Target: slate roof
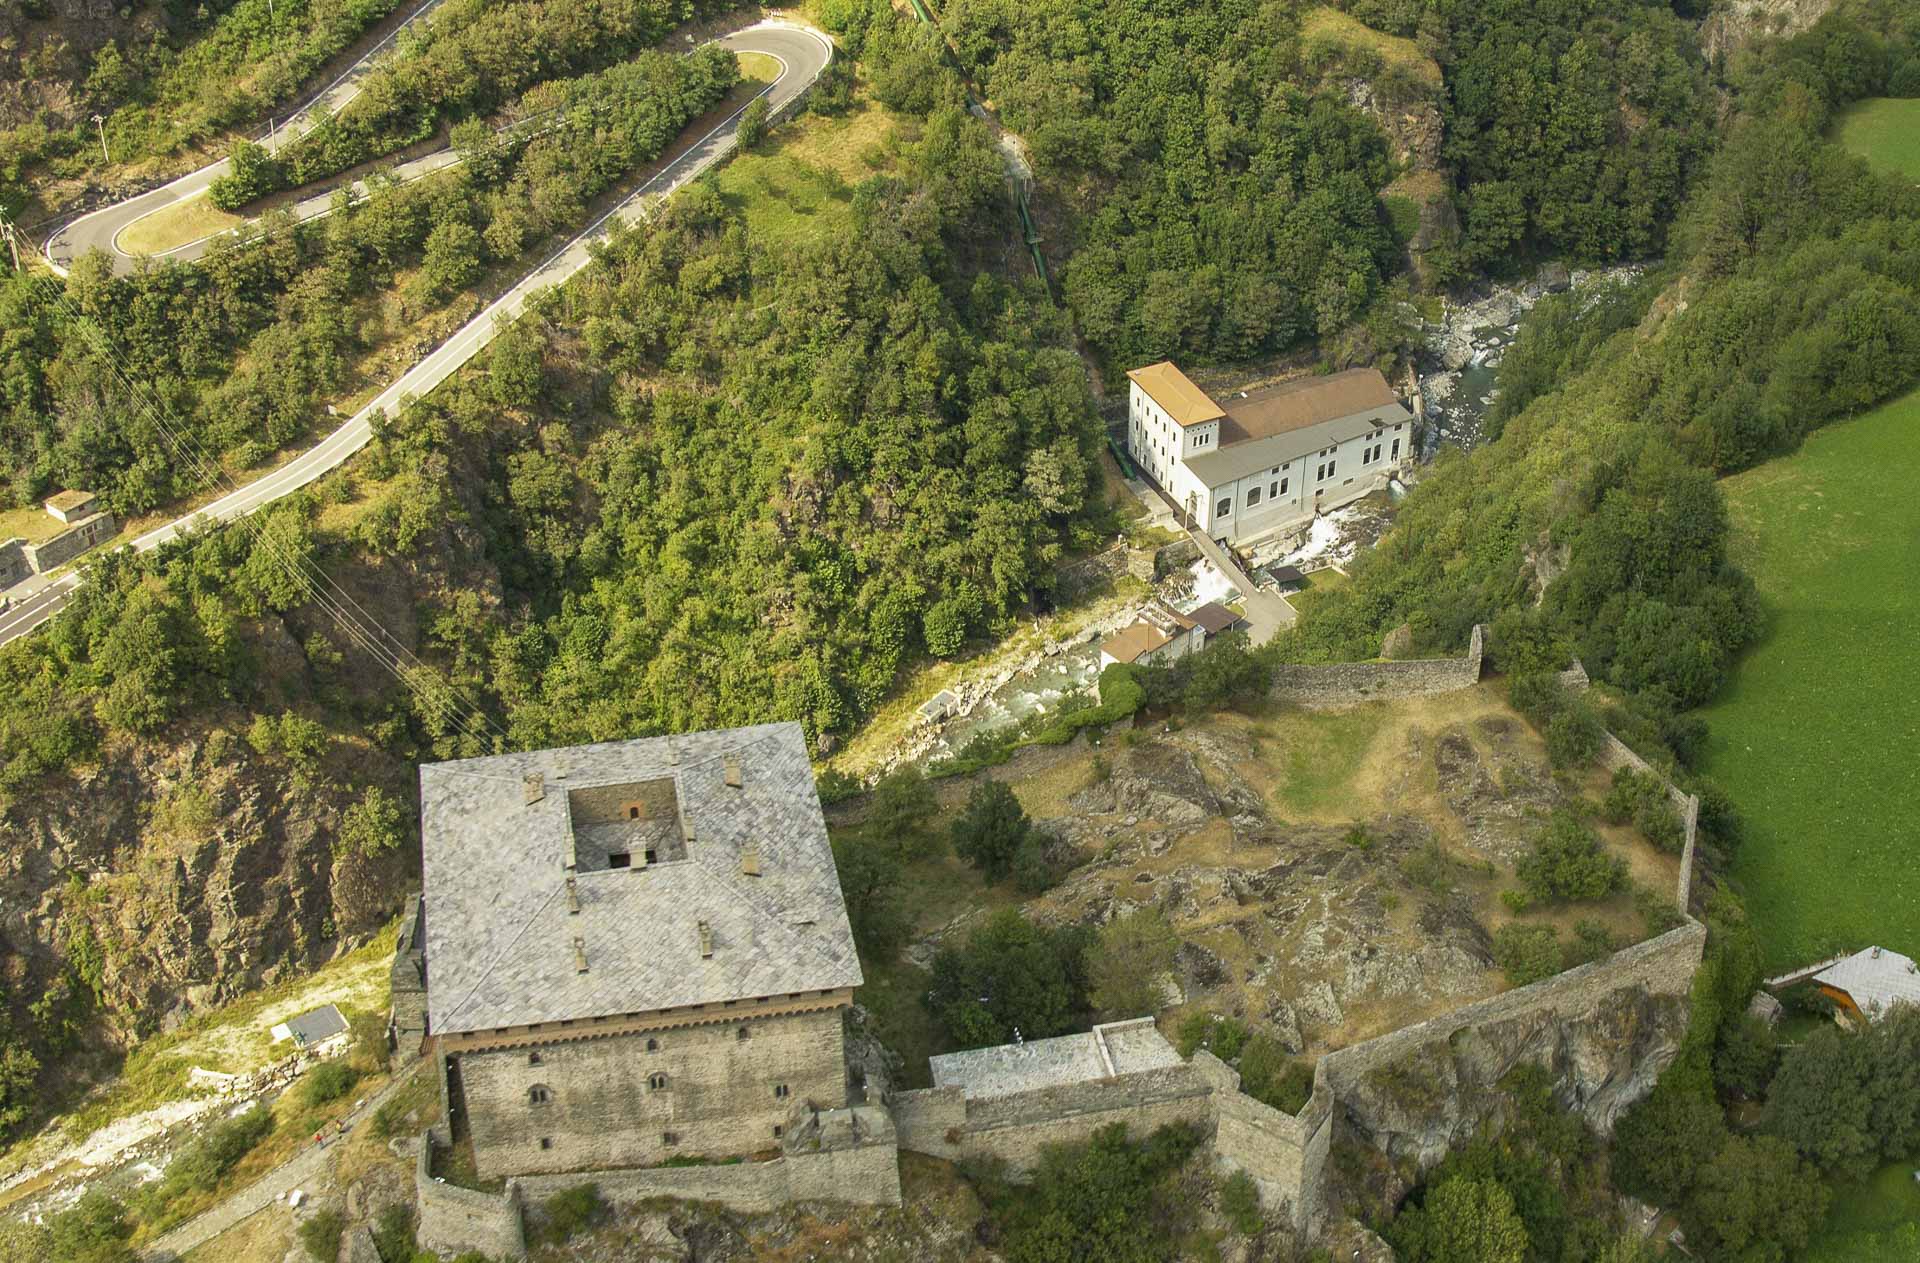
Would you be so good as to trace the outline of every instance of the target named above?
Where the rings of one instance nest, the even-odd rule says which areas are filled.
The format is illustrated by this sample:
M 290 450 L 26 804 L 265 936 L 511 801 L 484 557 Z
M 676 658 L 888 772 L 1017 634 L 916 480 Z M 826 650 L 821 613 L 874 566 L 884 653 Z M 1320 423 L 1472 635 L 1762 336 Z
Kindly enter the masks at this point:
M 429 764 L 420 768 L 429 1022 L 435 1032 L 457 1033 L 855 986 L 862 980 L 801 727 L 784 723 Z M 570 790 L 672 778 L 680 812 L 692 830 L 684 859 L 576 873 L 577 912 L 571 911 L 566 881 L 571 838 Z M 527 804 L 525 778 L 543 776 L 543 797 Z M 726 758 L 738 758 L 741 786 L 725 784 Z M 742 854 L 757 849 L 759 876 L 742 873 Z M 702 957 L 698 925 L 710 927 L 713 955 Z M 588 968 L 577 969 L 576 938 Z
M 1897 1002 L 1920 1004 L 1920 968 L 1910 958 L 1887 949 L 1872 947 L 1848 957 L 1814 975 L 1814 981 L 1846 992 L 1863 1012 L 1875 1019 Z
M 348 1029 L 348 1024 L 336 1006 L 329 1004 L 293 1018 L 285 1024 L 289 1034 L 297 1046 L 306 1047 L 344 1032 Z
M 1186 459 L 1186 466 L 1208 487 L 1219 487 L 1263 468 L 1274 468 L 1375 431 L 1412 420 L 1411 412 L 1397 401 L 1350 415 L 1262 437 L 1229 438 L 1230 424 L 1222 427 L 1220 449 Z
M 1227 420 L 1221 425 L 1220 444 L 1222 448 L 1238 443 L 1272 437 L 1322 423 L 1399 405 L 1400 400 L 1378 369 L 1358 368 L 1327 375 L 1296 379 L 1248 392 L 1244 398 L 1232 398 L 1223 406 Z

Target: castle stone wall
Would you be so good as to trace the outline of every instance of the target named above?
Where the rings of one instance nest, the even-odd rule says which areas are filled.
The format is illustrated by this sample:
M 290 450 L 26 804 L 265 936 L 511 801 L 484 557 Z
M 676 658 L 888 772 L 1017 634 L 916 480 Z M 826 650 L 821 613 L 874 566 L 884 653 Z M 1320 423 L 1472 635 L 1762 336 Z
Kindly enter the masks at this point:
M 1341 1090 L 1376 1070 L 1415 1056 L 1426 1045 L 1446 1042 L 1460 1031 L 1541 1013 L 1575 1018 L 1618 989 L 1638 985 L 1654 996 L 1687 997 L 1703 953 L 1707 928 L 1691 920 L 1675 929 L 1549 979 L 1513 989 L 1367 1041 L 1328 1053 L 1317 1063 L 1315 1097 L 1327 1092 L 1336 1100 Z
M 417 1218 L 416 1239 L 420 1246 L 449 1258 L 475 1250 L 491 1258 L 516 1259 L 523 1257 L 526 1249 L 520 1206 L 511 1189 L 504 1195 L 489 1194 L 435 1181 L 429 1173 L 432 1147 L 448 1143 L 448 1134 L 436 1128 L 423 1135 L 416 1158 L 415 1185 Z
M 1276 666 L 1270 696 L 1313 706 L 1347 705 L 1374 700 L 1434 696 L 1471 688 L 1480 680 L 1485 651 L 1485 628 L 1475 625 L 1466 654 L 1458 658 L 1428 659 L 1315 665 L 1286 663 Z
M 0 543 L 0 588 L 9 587 L 25 580 L 33 571 L 27 559 L 24 540 L 20 538 L 11 538 Z
M 481 1177 L 647 1166 L 677 1155 L 728 1156 L 774 1150 L 794 1108 L 806 1102 L 826 1110 L 846 1105 L 842 1011 L 834 1009 L 759 1017 L 743 1009 L 739 1021 L 458 1053 L 461 1086 Z M 655 1074 L 666 1075 L 664 1087 L 649 1086 Z
M 1600 763 L 1609 770 L 1628 769 L 1657 779 L 1662 783 L 1682 822 L 1684 839 L 1676 899 L 1678 909 L 1684 914 L 1690 911 L 1692 880 L 1696 857 L 1696 845 L 1700 802 L 1698 796 L 1686 793 L 1609 731 L 1605 737 L 1600 756 Z
M 396 1064 L 410 1060 L 420 1054 L 427 1028 L 427 1002 L 422 921 L 423 903 L 417 891 L 408 895 L 405 916 L 398 935 L 394 959 L 390 971 L 391 1014 L 389 1032 Z

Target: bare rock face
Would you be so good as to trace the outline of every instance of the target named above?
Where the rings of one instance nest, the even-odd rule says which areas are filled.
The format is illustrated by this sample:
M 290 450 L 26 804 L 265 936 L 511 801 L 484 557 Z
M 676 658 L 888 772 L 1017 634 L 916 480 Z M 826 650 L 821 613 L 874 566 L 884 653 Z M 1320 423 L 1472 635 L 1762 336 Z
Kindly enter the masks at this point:
M 1710 61 L 1722 60 L 1742 51 L 1763 36 L 1791 36 L 1807 30 L 1833 7 L 1833 0 L 1728 0 L 1726 4 L 1718 5 L 1702 25 L 1700 35 L 1703 52 Z
M 1609 1134 L 1621 1111 L 1646 1095 L 1677 1054 L 1686 1024 L 1686 1004 L 1677 998 L 1653 996 L 1637 985 L 1602 994 L 1583 1014 L 1572 1018 L 1536 1013 L 1464 1030 L 1449 1041 L 1432 1043 L 1343 1087 L 1340 1098 L 1351 1136 L 1394 1160 L 1427 1170 L 1490 1119 L 1499 1117 L 1507 1099 L 1501 1081 L 1519 1065 L 1534 1065 L 1546 1070 L 1559 1100 L 1601 1134 Z

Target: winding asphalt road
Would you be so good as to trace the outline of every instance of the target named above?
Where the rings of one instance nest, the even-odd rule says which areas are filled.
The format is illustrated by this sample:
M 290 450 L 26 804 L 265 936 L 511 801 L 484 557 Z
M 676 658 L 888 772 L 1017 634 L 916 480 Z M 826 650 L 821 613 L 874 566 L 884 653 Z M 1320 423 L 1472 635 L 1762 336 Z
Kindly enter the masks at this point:
M 426 395 L 490 343 L 500 330 L 519 316 L 533 295 L 565 281 L 591 262 L 591 249 L 618 227 L 649 219 L 654 204 L 732 153 L 739 121 L 745 104 L 661 169 L 655 176 L 553 254 L 333 432 L 282 467 L 192 513 L 135 538 L 129 546 L 147 552 L 205 523 L 235 520 L 317 480 L 369 443 L 373 413 L 396 414 L 405 400 Z M 796 23 L 769 20 L 722 37 L 718 42 L 738 53 L 763 53 L 782 63 L 780 76 L 760 93 L 775 115 L 810 86 L 833 57 L 833 46 L 824 34 Z M 83 579 L 79 572 L 69 572 L 41 585 L 0 616 L 0 644 L 39 627 L 62 608 Z
M 121 252 L 115 243 L 120 232 L 133 222 L 166 207 L 199 195 L 215 180 L 229 171 L 230 160 L 223 158 L 147 193 L 84 215 L 55 232 L 44 245 L 45 255 L 55 271 L 64 276 L 74 259 L 98 247 L 114 258 L 116 272 L 131 272 L 136 257 Z M 366 78 L 408 30 L 426 21 L 443 0 L 424 0 L 394 30 L 372 47 L 334 80 L 261 138 L 272 152 L 304 134 L 325 118 L 341 110 L 360 94 Z M 209 242 L 201 242 L 167 253 L 166 257 L 192 260 L 204 253 Z

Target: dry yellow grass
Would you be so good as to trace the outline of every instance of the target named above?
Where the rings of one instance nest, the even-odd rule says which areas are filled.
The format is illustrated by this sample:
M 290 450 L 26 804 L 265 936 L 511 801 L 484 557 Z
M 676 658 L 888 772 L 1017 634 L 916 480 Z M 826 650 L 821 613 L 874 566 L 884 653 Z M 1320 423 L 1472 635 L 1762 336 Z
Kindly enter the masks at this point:
M 761 53 L 740 53 L 738 59 L 742 79 L 758 83 L 771 83 L 778 79 L 782 70 L 781 62 L 777 58 Z
M 237 227 L 246 222 L 245 217 L 220 210 L 203 194 L 173 204 L 133 222 L 119 234 L 116 243 L 123 251 L 138 254 L 159 254 Z
M 0 541 L 18 537 L 36 543 L 66 529 L 40 506 L 28 506 L 14 509 L 0 510 Z
M 182 1263 L 280 1263 L 289 1256 L 295 1244 L 292 1209 L 276 1202 L 188 1252 L 182 1258 Z
M 1411 40 L 1386 34 L 1365 25 L 1349 15 L 1331 7 L 1310 10 L 1302 21 L 1301 29 L 1308 61 L 1317 64 L 1352 51 L 1372 52 L 1386 66 L 1400 69 L 1433 88 L 1442 83 L 1440 68 Z

